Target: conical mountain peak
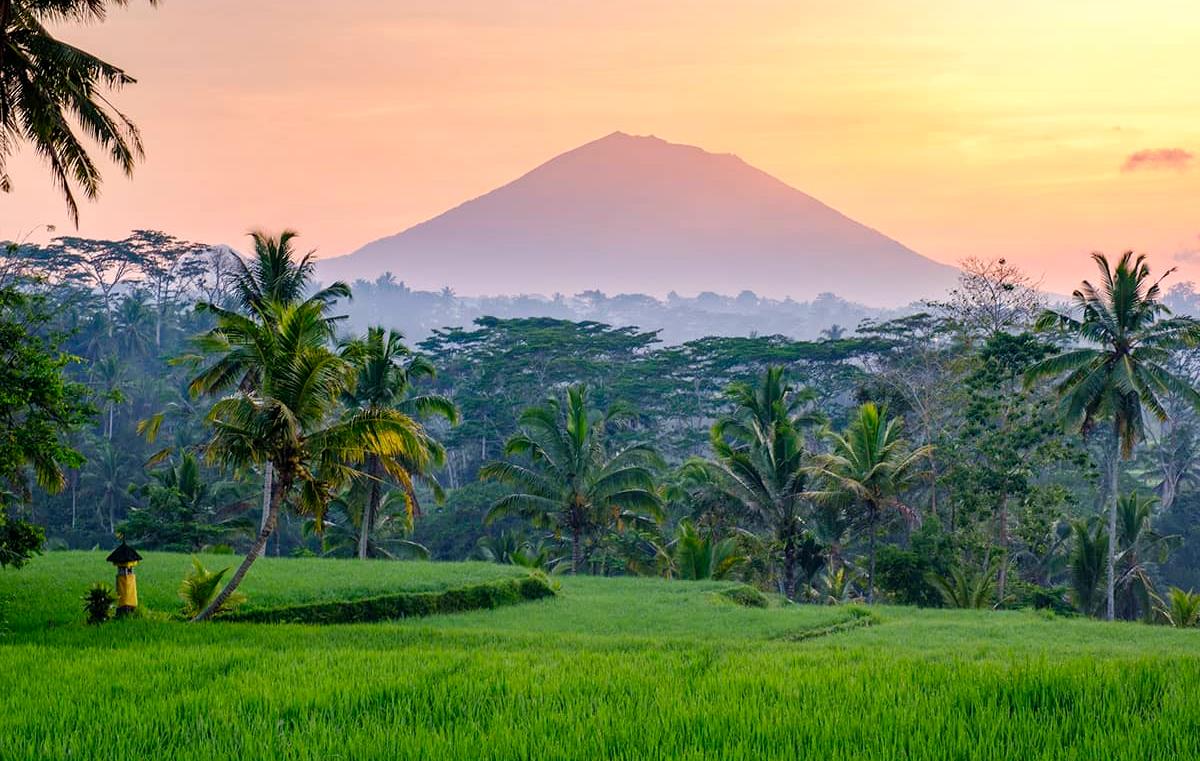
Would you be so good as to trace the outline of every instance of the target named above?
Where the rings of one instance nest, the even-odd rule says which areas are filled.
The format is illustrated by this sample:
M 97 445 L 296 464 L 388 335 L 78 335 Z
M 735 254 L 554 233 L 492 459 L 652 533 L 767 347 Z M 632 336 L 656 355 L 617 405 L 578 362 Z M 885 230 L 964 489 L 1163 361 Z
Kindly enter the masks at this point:
M 655 137 L 614 132 L 552 158 L 512 182 L 395 235 L 372 242 L 355 253 L 321 263 L 322 278 L 373 278 L 387 270 L 417 288 L 451 287 L 464 294 L 576 292 L 594 288 L 611 293 L 638 292 L 649 293 L 752 290 L 763 296 L 809 298 L 825 291 L 869 304 L 896 305 L 940 294 L 954 281 L 955 269 L 931 261 L 730 154 L 718 154 Z

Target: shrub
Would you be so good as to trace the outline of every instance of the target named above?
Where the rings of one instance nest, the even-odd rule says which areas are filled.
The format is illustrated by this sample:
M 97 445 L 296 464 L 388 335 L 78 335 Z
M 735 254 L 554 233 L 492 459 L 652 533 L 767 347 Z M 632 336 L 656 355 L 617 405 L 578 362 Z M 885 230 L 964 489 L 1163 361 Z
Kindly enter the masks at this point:
M 893 546 L 887 545 L 879 548 L 876 563 L 876 583 L 879 589 L 900 604 L 928 607 L 940 607 L 943 603 L 942 597 L 935 585 L 930 582 L 930 575 L 934 573 L 933 565 L 923 556 L 912 550 L 906 550 Z
M 183 615 L 190 618 L 204 610 L 218 593 L 222 579 L 229 568 L 224 568 L 218 571 L 210 571 L 203 566 L 197 558 L 192 557 L 192 570 L 187 573 L 179 589 L 179 595 L 184 604 Z M 218 615 L 229 612 L 246 601 L 245 595 L 234 591 L 214 614 Z
M 1161 619 L 1170 626 L 1177 628 L 1188 628 L 1196 626 L 1200 619 L 1200 593 L 1185 591 L 1177 587 L 1170 587 L 1167 601 L 1156 597 L 1158 602 L 1157 611 Z
M 313 623 L 317 624 L 362 623 L 493 608 L 555 596 L 555 591 L 544 574 L 537 573 L 523 578 L 492 581 L 439 592 L 401 593 L 354 600 L 301 604 L 239 612 L 227 615 L 226 620 L 261 623 Z
M 1068 599 L 1068 589 L 1064 586 L 1059 586 L 1047 588 L 1021 580 L 1014 580 L 1010 579 L 1006 588 L 1007 598 L 1005 602 L 1006 606 L 1017 608 L 1032 608 L 1038 610 L 1047 610 L 1059 615 L 1072 616 L 1077 612 Z
M 985 609 L 993 607 L 995 600 L 996 585 L 995 578 L 996 569 L 994 563 L 984 568 L 976 568 L 966 565 L 960 564 L 953 567 L 944 577 L 930 571 L 926 578 L 927 582 L 937 589 L 945 606 L 950 608 L 973 609 Z
M 8 567 L 20 568 L 35 555 L 40 553 L 45 541 L 44 530 L 40 527 L 21 520 L 7 518 L 0 514 L 0 568 Z
M 116 596 L 111 586 L 102 582 L 97 582 L 92 585 L 82 599 L 87 625 L 101 625 L 110 619 L 112 615 L 112 608 L 116 601 Z
M 748 585 L 739 585 L 717 593 L 722 597 L 738 605 L 756 608 L 765 608 L 769 606 L 769 599 L 763 592 L 756 588 Z

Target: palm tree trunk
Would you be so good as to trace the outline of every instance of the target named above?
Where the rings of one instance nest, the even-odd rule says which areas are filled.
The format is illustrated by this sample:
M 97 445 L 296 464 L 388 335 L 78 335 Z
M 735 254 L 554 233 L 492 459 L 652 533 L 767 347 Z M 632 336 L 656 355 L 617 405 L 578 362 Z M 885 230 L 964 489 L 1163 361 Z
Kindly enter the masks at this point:
M 71 530 L 74 531 L 76 527 L 77 513 L 77 498 L 79 478 L 79 472 L 77 469 L 72 471 L 71 484 Z
M 370 482 L 370 489 L 369 498 L 361 519 L 360 533 L 358 543 L 358 557 L 363 560 L 367 559 L 370 532 L 375 521 L 381 499 L 381 471 L 379 458 L 375 455 L 368 455 L 367 472 Z
M 875 506 L 869 503 L 868 507 L 869 515 L 869 554 L 868 587 L 867 600 L 868 604 L 873 603 L 875 586 L 874 581 L 876 565 L 876 526 L 877 512 Z
M 1005 595 L 1008 565 L 1008 545 L 1009 541 L 1008 526 L 1008 496 L 1006 493 L 1002 498 L 998 515 L 998 537 L 1001 553 L 1001 559 L 997 581 L 997 606 L 1002 605 Z
M 796 601 L 796 565 L 797 561 L 794 534 L 786 537 L 784 541 L 784 556 L 783 569 L 784 593 L 788 600 Z
M 1119 495 L 1120 452 L 1120 429 L 1118 420 L 1114 418 L 1109 463 L 1109 507 L 1106 600 L 1106 620 L 1113 621 L 1115 617 L 1115 563 L 1117 548 L 1117 515 Z
M 269 460 L 264 464 L 263 475 L 264 479 L 262 497 L 262 509 L 260 521 L 260 533 L 266 527 L 271 510 L 271 504 L 273 496 L 273 465 Z M 264 542 L 262 546 L 258 551 L 259 556 L 266 553 L 266 543 Z
M 583 562 L 582 543 L 582 537 L 579 530 L 572 531 L 572 574 L 577 575 L 579 572 Z
M 199 622 L 207 620 L 224 604 L 227 599 L 238 587 L 251 566 L 258 557 L 264 553 L 268 542 L 277 524 L 279 512 L 286 488 L 283 478 L 277 478 L 273 484 L 266 517 L 256 541 L 226 585 L 207 607 L 193 618 L 191 622 Z

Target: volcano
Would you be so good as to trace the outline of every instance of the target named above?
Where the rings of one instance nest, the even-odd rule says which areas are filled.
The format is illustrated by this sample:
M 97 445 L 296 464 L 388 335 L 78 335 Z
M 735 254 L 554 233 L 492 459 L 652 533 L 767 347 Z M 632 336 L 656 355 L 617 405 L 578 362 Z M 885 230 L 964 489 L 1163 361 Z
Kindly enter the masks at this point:
M 753 291 L 762 297 L 806 299 L 825 292 L 874 306 L 896 306 L 943 294 L 956 281 L 956 269 L 929 259 L 730 154 L 718 154 L 648 136 L 635 136 L 617 132 L 557 156 L 514 181 L 399 233 L 369 243 L 353 253 L 319 262 L 320 279 L 373 279 L 387 270 L 413 288 L 436 289 L 448 286 L 463 295 L 574 292 L 595 288 L 610 294 L 632 292 L 649 294 Z

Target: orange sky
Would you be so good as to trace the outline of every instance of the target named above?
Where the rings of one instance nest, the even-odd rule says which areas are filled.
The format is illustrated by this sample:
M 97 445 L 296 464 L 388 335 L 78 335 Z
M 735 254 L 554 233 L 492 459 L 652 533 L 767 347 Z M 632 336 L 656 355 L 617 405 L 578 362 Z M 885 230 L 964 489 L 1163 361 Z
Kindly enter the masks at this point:
M 608 0 L 395 2 L 391 0 L 166 0 L 154 10 L 136 2 L 100 27 L 64 29 L 61 34 L 123 66 L 140 81 L 115 99 L 144 129 L 148 157 L 131 182 L 109 169 L 102 201 L 84 206 L 80 234 L 119 237 L 132 227 L 160 228 L 186 238 L 239 245 L 249 227 L 297 227 L 307 245 L 330 257 L 413 224 L 513 178 L 553 155 L 615 130 L 657 136 L 740 157 L 932 258 L 951 263 L 965 256 L 1007 256 L 1061 291 L 1091 273 L 1084 252 L 1132 247 L 1148 251 L 1159 270 L 1178 259 L 1185 277 L 1200 280 L 1200 43 L 1200 7 L 1193 2 L 974 2 L 970 0 L 669 2 Z M 70 225 L 43 169 L 27 154 L 10 163 L 16 191 L 0 198 L 0 239 L 17 237 L 38 224 Z

